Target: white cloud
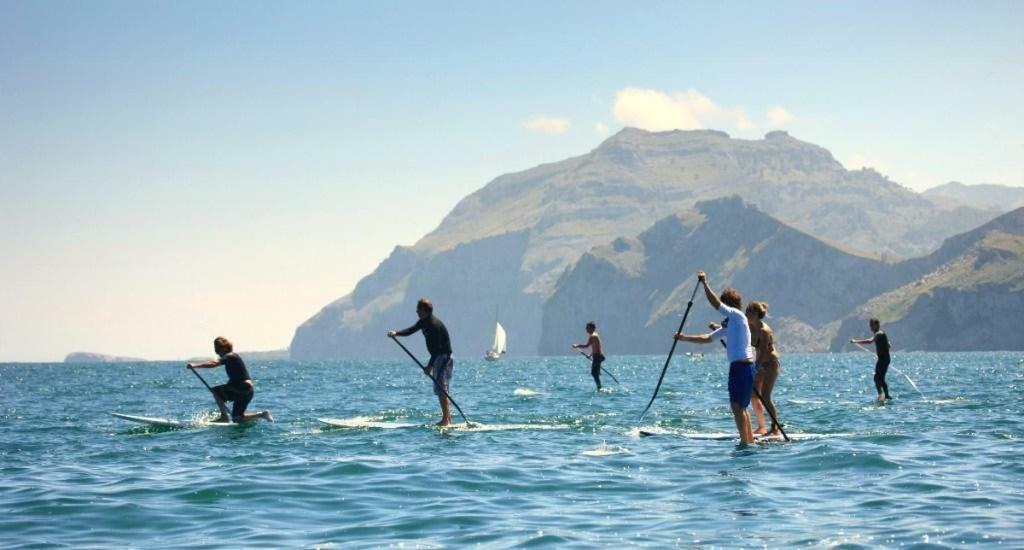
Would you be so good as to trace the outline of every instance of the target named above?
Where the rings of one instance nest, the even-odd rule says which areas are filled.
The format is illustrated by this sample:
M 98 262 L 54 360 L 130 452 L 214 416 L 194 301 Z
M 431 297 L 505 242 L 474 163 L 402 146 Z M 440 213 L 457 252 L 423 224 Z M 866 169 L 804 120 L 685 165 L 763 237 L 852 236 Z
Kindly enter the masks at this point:
M 553 117 L 541 115 L 535 115 L 528 118 L 521 123 L 524 128 L 544 133 L 555 134 L 565 133 L 571 125 L 569 120 L 561 117 Z
M 663 92 L 658 90 L 635 88 L 625 88 L 616 92 L 613 113 L 616 121 L 625 126 L 635 127 L 651 131 L 661 131 L 677 129 L 687 130 L 711 127 L 744 130 L 753 130 L 756 126 L 746 115 L 742 109 L 722 107 L 696 90 L 690 89 L 684 92 Z
M 596 133 L 601 135 L 605 135 L 609 133 L 610 129 L 608 125 L 602 122 L 598 122 L 594 124 L 594 129 Z
M 766 118 L 770 126 L 777 128 L 783 127 L 790 123 L 795 118 L 792 114 L 784 108 L 780 106 L 774 106 L 767 111 Z

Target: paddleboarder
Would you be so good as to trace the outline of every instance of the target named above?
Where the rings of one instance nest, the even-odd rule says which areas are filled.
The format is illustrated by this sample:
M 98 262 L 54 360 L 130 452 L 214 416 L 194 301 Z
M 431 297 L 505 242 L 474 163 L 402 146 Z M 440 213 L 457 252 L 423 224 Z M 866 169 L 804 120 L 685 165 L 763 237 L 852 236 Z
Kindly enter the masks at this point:
M 891 362 L 890 351 L 890 345 L 886 333 L 881 330 L 880 321 L 876 318 L 869 319 L 869 327 L 873 334 L 870 338 L 864 339 L 851 339 L 850 343 L 863 345 L 875 343 L 877 357 L 875 366 L 874 381 L 876 389 L 878 401 L 891 400 L 891 398 L 886 380 L 886 374 Z
M 754 385 L 756 391 L 752 397 L 752 403 L 758 427 L 754 431 L 754 435 L 776 435 L 780 432 L 775 420 L 778 416 L 777 409 L 772 397 L 772 392 L 780 372 L 779 355 L 775 348 L 773 331 L 764 321 L 768 308 L 768 303 L 755 301 L 748 304 L 745 310 L 745 314 L 751 331 L 752 345 L 756 353 Z M 763 407 L 769 408 L 769 416 L 772 420 L 770 431 L 766 431 Z
M 387 337 L 407 336 L 422 330 L 430 357 L 426 370 L 435 381 L 433 385 L 435 394 L 438 398 L 442 414 L 441 420 L 437 422 L 437 426 L 447 426 L 452 424 L 452 420 L 449 402 L 446 394 L 449 390 L 450 384 L 453 374 L 453 366 L 452 349 L 448 331 L 444 323 L 433 314 L 433 304 L 428 298 L 422 298 L 417 303 L 416 312 L 419 318 L 415 324 L 405 329 L 397 331 L 392 330 L 387 333 Z
M 572 344 L 573 348 L 578 350 L 590 348 L 592 352 L 590 356 L 592 363 L 591 370 L 591 374 L 596 384 L 597 389 L 599 392 L 602 388 L 600 376 L 601 374 L 601 366 L 605 359 L 602 343 L 600 336 L 597 332 L 595 322 L 591 321 L 586 324 L 585 329 L 588 335 L 588 339 L 586 343 L 580 344 Z
M 726 317 L 724 325 L 711 333 L 699 335 L 687 335 L 680 332 L 674 335 L 676 340 L 694 343 L 707 344 L 723 338 L 726 342 L 727 356 L 730 366 L 728 382 L 730 406 L 741 442 L 745 444 L 755 443 L 747 408 L 750 404 L 753 385 L 753 368 L 754 354 L 751 345 L 751 333 L 747 319 L 742 310 L 742 297 L 738 290 L 726 287 L 719 298 L 711 288 L 703 271 L 699 271 L 697 275 L 699 284 L 703 285 L 706 297 L 710 305 Z
M 246 413 L 245 411 L 254 396 L 254 384 L 243 360 L 238 354 L 233 352 L 233 344 L 226 338 L 221 336 L 214 339 L 214 349 L 219 358 L 197 364 L 188 363 L 185 368 L 192 369 L 214 368 L 223 365 L 228 378 L 227 384 L 215 386 L 211 389 L 214 399 L 222 415 L 214 422 L 245 422 L 262 418 L 270 422 L 274 421 L 270 411 L 264 410 L 259 413 Z M 225 403 L 229 401 L 234 402 L 230 414 Z

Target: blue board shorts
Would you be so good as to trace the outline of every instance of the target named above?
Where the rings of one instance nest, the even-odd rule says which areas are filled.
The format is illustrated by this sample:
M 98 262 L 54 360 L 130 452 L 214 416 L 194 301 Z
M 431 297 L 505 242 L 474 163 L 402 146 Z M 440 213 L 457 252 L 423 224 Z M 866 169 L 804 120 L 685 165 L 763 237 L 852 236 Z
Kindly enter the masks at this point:
M 737 403 L 744 408 L 750 405 L 754 379 L 753 362 L 737 361 L 730 364 L 730 368 L 728 382 L 728 387 L 730 402 Z
M 451 381 L 453 373 L 453 360 L 451 355 L 443 354 L 431 358 L 429 366 L 430 374 L 434 379 L 433 390 L 435 395 L 442 396 L 449 391 Z M 442 387 L 444 391 L 441 391 Z

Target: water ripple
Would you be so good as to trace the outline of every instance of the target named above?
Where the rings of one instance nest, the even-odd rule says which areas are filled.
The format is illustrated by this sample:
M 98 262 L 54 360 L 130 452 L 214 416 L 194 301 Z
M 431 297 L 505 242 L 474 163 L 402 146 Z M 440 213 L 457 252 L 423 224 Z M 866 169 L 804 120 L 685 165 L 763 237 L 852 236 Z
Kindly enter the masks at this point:
M 615 373 L 633 391 L 594 392 L 586 366 L 569 358 L 509 359 L 493 366 L 461 360 L 451 389 L 478 429 L 435 429 L 437 401 L 407 363 L 386 361 L 252 364 L 259 390 L 252 407 L 272 409 L 281 423 L 235 427 L 173 429 L 131 425 L 106 414 L 113 411 L 200 421 L 212 414 L 208 394 L 176 364 L 78 365 L 0 365 L 4 402 L 0 411 L 0 547 L 275 547 L 374 548 L 383 546 L 452 547 L 754 546 L 937 547 L 995 544 L 1024 547 L 1024 421 L 1019 413 L 1022 354 L 898 354 L 899 368 L 919 382 L 923 398 L 896 376 L 889 379 L 897 400 L 875 404 L 869 366 L 860 354 L 788 356 L 775 397 L 793 442 L 738 446 L 725 397 L 725 368 L 713 359 L 675 364 L 651 413 L 641 426 L 636 420 L 660 371 L 663 357 L 610 357 Z M 317 418 L 351 419 L 358 427 L 329 428 Z M 50 382 L 64 380 L 59 392 Z

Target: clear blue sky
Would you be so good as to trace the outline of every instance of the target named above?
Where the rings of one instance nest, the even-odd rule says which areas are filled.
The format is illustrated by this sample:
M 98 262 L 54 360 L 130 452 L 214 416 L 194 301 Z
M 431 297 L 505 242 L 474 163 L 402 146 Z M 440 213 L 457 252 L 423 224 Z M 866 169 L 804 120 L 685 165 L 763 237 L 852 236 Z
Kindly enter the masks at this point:
M 285 347 L 298 323 L 349 290 L 398 244 L 410 245 L 435 226 L 459 199 L 499 174 L 586 152 L 625 124 L 715 127 L 750 139 L 776 127 L 828 148 L 847 166 L 871 165 L 916 190 L 951 181 L 1024 185 L 1024 2 L 796 2 L 768 3 L 594 2 L 437 3 L 77 2 L 6 2 L 0 5 L 0 360 L 60 360 L 68 351 L 87 350 L 162 359 L 209 353 L 212 337 L 224 333 L 246 350 Z

